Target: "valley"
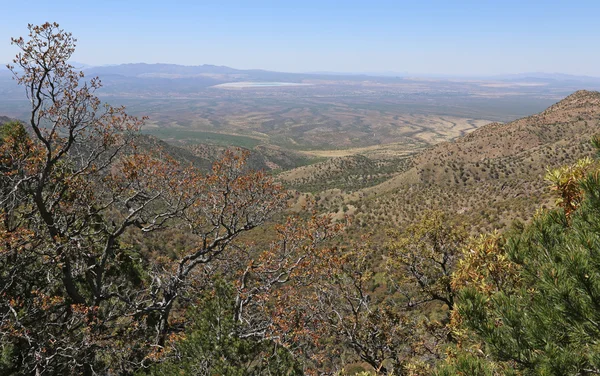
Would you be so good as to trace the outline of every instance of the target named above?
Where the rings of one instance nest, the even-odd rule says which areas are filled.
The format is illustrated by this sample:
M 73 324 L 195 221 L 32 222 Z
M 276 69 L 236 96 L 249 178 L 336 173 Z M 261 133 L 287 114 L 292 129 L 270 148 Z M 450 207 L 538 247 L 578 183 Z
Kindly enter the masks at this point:
M 86 74 L 103 74 L 102 100 L 125 106 L 130 114 L 147 117 L 141 132 L 165 142 L 187 161 L 206 168 L 230 147 L 239 147 L 251 151 L 250 167 L 271 171 L 287 188 L 297 191 L 300 203 L 312 196 L 320 211 L 353 215 L 356 228 L 374 226 L 380 232 L 410 223 L 422 212 L 433 209 L 446 211 L 458 223 L 468 220 L 474 233 L 506 228 L 515 221 L 526 220 L 540 207 L 552 206 L 543 179 L 545 169 L 574 161 L 592 150 L 586 143 L 597 125 L 596 118 L 585 113 L 573 124 L 573 113 L 565 114 L 554 107 L 544 110 L 581 87 L 600 88 L 600 83 L 590 78 L 506 77 L 471 79 L 351 76 L 245 71 L 213 66 L 187 67 L 163 65 L 132 64 L 112 67 L 87 68 Z M 13 99 L 11 82 L 0 73 L 0 113 L 23 119 L 28 110 L 27 102 Z M 579 96 L 594 96 L 581 92 L 559 103 L 572 101 Z
M 130 114 L 147 117 L 143 131 L 176 144 L 208 143 L 252 148 L 257 145 L 270 145 L 321 156 L 348 154 L 359 148 L 383 146 L 403 153 L 410 152 L 461 136 L 490 122 L 506 122 L 538 112 L 578 89 L 600 87 L 598 82 L 570 78 L 566 80 L 540 79 L 534 77 L 462 79 L 452 78 L 386 77 L 286 73 L 236 70 L 231 68 L 209 66 L 189 67 L 154 64 L 130 64 L 118 66 L 84 69 L 87 76 L 100 75 L 103 85 L 100 98 L 109 102 L 126 106 Z M 27 101 L 21 100 L 14 82 L 5 71 L 0 71 L 0 113 L 16 118 L 25 118 L 28 110 Z

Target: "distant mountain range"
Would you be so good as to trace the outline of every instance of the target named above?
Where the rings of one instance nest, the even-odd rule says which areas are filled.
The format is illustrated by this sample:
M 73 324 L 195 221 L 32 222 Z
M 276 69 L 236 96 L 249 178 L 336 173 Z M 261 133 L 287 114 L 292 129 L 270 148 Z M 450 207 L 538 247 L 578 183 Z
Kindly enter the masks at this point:
M 600 77 L 585 76 L 581 75 L 576 75 L 557 73 L 529 72 L 531 73 L 508 74 L 504 75 L 499 75 L 488 77 L 492 79 L 512 81 L 530 81 L 534 80 L 541 81 L 566 81 L 575 82 L 596 83 L 600 83 Z
M 89 76 L 99 76 L 103 78 L 115 76 L 142 78 L 165 78 L 169 79 L 188 78 L 204 78 L 207 85 L 225 82 L 248 80 L 249 81 L 276 81 L 297 82 L 308 79 L 335 80 L 346 80 L 351 81 L 368 79 L 388 81 L 409 78 L 462 79 L 474 79 L 490 81 L 529 82 L 578 82 L 590 84 L 600 84 L 600 77 L 555 73 L 533 72 L 484 76 L 479 75 L 467 76 L 462 76 L 438 74 L 413 74 L 405 72 L 359 72 L 353 73 L 328 71 L 300 73 L 279 72 L 257 69 L 246 70 L 208 64 L 191 66 L 186 65 L 137 63 L 97 66 L 90 65 L 78 62 L 71 62 L 77 69 L 81 69 Z M 7 77 L 10 73 L 3 64 L 0 68 L 0 77 Z
M 88 66 L 83 70 L 100 74 L 117 74 L 125 76 L 131 76 L 136 77 L 154 75 L 158 76 L 163 75 L 184 76 L 193 76 L 207 74 L 240 74 L 248 72 L 224 66 L 209 65 L 189 66 L 170 64 L 157 64 L 135 63 L 133 64 L 126 64 L 103 66 Z
M 508 81 L 568 81 L 575 82 L 600 83 L 600 77 L 556 73 L 534 72 L 485 76 L 466 76 L 418 74 L 413 74 L 405 72 L 358 72 L 354 73 L 329 71 L 298 73 L 280 72 L 257 69 L 245 70 L 232 68 L 227 66 L 205 65 L 190 66 L 171 64 L 157 64 L 136 63 L 105 66 L 83 66 L 83 70 L 94 75 L 120 75 L 132 77 L 181 78 L 188 77 L 234 75 L 240 78 L 263 80 L 288 80 L 292 81 L 306 79 L 332 79 L 337 80 L 341 79 L 352 80 L 371 78 L 381 80 L 396 79 L 410 77 L 416 78 L 421 77 L 426 78 L 453 79 L 457 78 Z
M 147 78 L 167 78 L 171 79 L 186 78 L 207 78 L 219 83 L 223 82 L 240 81 L 264 81 L 297 82 L 308 79 L 342 80 L 364 80 L 365 75 L 359 75 L 340 73 L 297 73 L 279 72 L 256 69 L 246 70 L 237 69 L 225 66 L 208 65 L 188 66 L 172 64 L 157 64 L 135 63 L 110 66 L 89 67 L 82 70 L 89 75 L 96 75 L 103 77 L 118 75 L 126 77 Z

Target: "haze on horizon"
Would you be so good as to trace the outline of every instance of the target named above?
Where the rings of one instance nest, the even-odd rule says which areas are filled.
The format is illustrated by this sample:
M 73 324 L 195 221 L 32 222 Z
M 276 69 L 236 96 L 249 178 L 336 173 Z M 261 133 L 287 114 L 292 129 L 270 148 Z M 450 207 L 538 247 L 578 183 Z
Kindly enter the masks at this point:
M 600 76 L 600 51 L 595 47 L 600 35 L 596 20 L 600 5 L 597 1 L 490 1 L 483 4 L 478 1 L 423 1 L 416 3 L 405 1 L 347 1 L 341 6 L 336 1 L 262 1 L 128 1 L 108 0 L 98 3 L 67 1 L 50 2 L 34 0 L 26 5 L 11 2 L 2 6 L 4 14 L 9 15 L 0 25 L 0 62 L 10 62 L 17 50 L 9 46 L 10 37 L 25 36 L 27 23 L 57 22 L 79 40 L 74 60 L 91 65 L 130 63 L 168 63 L 186 65 L 215 64 L 241 69 L 261 69 L 286 72 L 322 72 L 439 74 L 463 76 L 491 75 L 528 72 L 542 72 Z

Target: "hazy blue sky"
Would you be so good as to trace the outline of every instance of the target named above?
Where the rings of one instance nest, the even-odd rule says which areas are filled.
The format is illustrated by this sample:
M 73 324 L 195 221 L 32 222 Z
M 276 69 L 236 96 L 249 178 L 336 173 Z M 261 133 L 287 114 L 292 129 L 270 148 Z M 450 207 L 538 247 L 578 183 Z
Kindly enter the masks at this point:
M 1 7 L 3 15 L 0 24 L 0 62 L 8 62 L 17 51 L 9 45 L 9 37 L 26 35 L 26 24 L 55 21 L 79 39 L 75 60 L 89 64 L 129 63 L 133 62 L 225 65 L 237 68 L 258 68 L 283 71 L 394 72 L 462 74 L 489 74 L 540 71 L 600 76 L 600 1 L 575 0 L 569 1 L 506 0 L 450 1 L 350 1 L 305 0 L 301 1 L 202 1 L 105 0 L 91 1 L 30 0 L 26 2 L 6 1 Z

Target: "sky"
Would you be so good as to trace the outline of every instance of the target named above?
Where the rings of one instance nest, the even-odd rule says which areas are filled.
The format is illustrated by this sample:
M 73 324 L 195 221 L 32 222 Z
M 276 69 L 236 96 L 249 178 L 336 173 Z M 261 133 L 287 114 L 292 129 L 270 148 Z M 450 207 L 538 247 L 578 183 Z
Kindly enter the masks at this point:
M 26 36 L 28 23 L 57 22 L 79 40 L 73 60 L 90 65 L 130 63 L 170 63 L 188 65 L 214 64 L 243 69 L 262 69 L 289 72 L 327 72 L 435 74 L 470 76 L 530 72 L 540 72 L 600 76 L 600 22 L 600 1 L 577 0 L 565 1 L 512 0 L 444 1 L 313 0 L 245 1 L 111 0 L 91 1 L 31 0 L 24 3 L 9 0 L 1 6 L 3 16 L 0 25 L 0 63 L 10 62 L 18 50 L 10 44 L 10 37 Z

